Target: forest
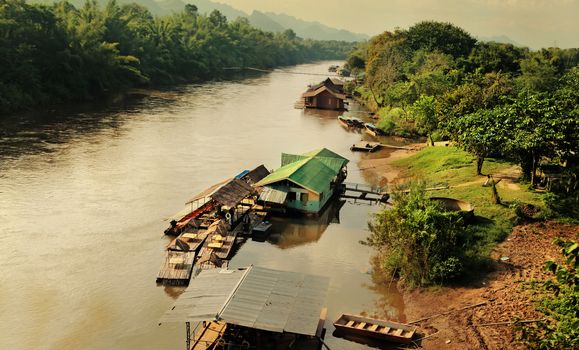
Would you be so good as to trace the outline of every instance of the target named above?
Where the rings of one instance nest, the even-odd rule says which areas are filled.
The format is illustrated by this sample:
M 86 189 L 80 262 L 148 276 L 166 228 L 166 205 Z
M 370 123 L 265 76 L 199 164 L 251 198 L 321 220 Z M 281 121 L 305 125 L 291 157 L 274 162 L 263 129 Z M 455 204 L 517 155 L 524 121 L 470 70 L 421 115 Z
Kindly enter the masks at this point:
M 349 55 L 348 63 L 365 82 L 355 87 L 355 93 L 381 116 L 377 125 L 388 134 L 404 136 L 427 136 L 431 143 L 442 139 L 455 141 L 463 148 L 477 157 L 477 174 L 481 173 L 484 159 L 491 156 L 512 159 L 521 165 L 525 175 L 534 186 L 537 166 L 544 156 L 569 165 L 576 164 L 579 153 L 579 49 L 547 48 L 535 51 L 509 44 L 478 41 L 464 30 L 449 23 L 424 21 L 404 30 L 383 33 L 360 45 Z
M 277 33 L 266 32 L 252 27 L 245 17 L 230 21 L 216 10 L 207 15 L 199 14 L 196 5 L 187 4 L 181 12 L 165 16 L 153 16 L 148 9 L 135 3 L 120 5 L 114 0 L 110 0 L 102 7 L 94 0 L 88 0 L 79 8 L 64 0 L 50 5 L 30 4 L 23 0 L 0 0 L 0 114 L 50 104 L 88 100 L 125 91 L 129 88 L 209 80 L 223 77 L 232 72 L 226 68 L 237 67 L 269 68 L 322 59 L 343 59 L 352 48 L 352 43 L 337 41 L 318 41 L 300 38 L 290 29 Z

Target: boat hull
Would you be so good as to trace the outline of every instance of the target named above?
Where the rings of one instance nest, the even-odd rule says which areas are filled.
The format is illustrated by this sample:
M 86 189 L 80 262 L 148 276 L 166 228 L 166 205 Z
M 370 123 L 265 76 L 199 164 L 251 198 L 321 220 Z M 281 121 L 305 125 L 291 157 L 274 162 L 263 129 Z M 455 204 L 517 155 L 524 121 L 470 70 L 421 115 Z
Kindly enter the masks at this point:
M 406 344 L 411 342 L 415 332 L 415 328 L 411 326 L 399 323 L 383 320 L 353 315 L 344 314 L 334 324 L 337 331 L 344 334 L 348 334 L 360 337 L 366 337 L 393 342 Z

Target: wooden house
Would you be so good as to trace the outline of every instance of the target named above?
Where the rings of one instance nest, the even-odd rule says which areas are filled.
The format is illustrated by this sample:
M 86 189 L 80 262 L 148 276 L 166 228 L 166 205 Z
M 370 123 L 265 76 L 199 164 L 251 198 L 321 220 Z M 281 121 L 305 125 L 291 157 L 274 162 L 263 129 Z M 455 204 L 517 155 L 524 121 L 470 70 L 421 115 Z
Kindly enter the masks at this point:
M 282 154 L 281 167 L 255 184 L 263 187 L 260 198 L 266 205 L 281 206 L 286 210 L 315 214 L 320 212 L 334 195 L 347 175 L 346 166 L 349 160 L 327 149 L 323 148 L 299 155 Z
M 340 110 L 344 110 L 344 101 L 346 97 L 343 90 L 343 82 L 337 79 L 327 78 L 327 79 L 318 84 L 309 87 L 307 91 L 302 94 L 305 108 L 314 108 L 323 109 Z

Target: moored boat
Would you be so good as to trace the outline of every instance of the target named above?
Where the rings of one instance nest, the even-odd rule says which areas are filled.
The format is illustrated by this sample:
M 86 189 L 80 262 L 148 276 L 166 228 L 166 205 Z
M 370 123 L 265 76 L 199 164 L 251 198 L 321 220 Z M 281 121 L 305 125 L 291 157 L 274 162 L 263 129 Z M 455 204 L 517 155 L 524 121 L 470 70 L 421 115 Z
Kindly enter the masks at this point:
M 347 128 L 351 127 L 350 123 L 350 119 L 341 115 L 342 116 L 338 116 L 338 120 L 341 125 Z
M 373 124 L 371 123 L 366 123 L 364 124 L 365 132 L 375 137 L 381 135 L 382 135 L 382 131 Z
M 367 317 L 347 314 L 342 314 L 339 319 L 334 322 L 334 325 L 338 331 L 348 334 L 363 336 L 400 343 L 409 343 L 417 330 L 412 326 L 385 320 L 375 319 Z

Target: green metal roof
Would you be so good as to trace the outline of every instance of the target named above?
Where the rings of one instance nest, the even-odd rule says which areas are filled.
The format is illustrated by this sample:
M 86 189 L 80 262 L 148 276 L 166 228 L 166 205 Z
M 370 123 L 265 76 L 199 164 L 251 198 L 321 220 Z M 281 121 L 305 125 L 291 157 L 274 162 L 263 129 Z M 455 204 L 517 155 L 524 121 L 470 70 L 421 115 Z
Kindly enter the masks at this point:
M 305 153 L 301 155 L 282 154 L 282 166 L 260 181 L 255 185 L 262 186 L 285 180 L 293 182 L 309 190 L 319 194 L 325 190 L 343 166 L 347 164 L 348 160 L 329 150 L 324 148 Z

